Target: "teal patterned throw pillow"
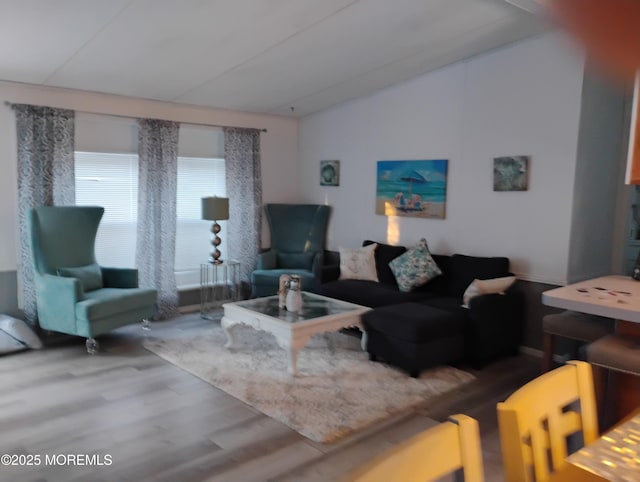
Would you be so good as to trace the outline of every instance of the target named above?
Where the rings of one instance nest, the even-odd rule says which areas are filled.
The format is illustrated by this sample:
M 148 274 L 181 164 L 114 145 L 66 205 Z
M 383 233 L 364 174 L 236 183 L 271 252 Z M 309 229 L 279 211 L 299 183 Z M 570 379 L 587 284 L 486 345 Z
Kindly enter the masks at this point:
M 442 272 L 431 256 L 427 244 L 426 239 L 422 238 L 416 246 L 408 249 L 406 252 L 393 260 L 389 264 L 398 284 L 400 291 L 408 292 L 415 288 L 423 285 L 437 276 L 442 274 Z

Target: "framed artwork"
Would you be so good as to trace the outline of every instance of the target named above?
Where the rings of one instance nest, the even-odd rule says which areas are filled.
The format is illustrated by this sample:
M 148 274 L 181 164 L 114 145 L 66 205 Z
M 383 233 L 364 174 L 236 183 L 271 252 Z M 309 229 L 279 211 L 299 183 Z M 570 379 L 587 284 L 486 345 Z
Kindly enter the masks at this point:
M 528 190 L 528 180 L 529 156 L 512 156 L 510 157 L 500 157 L 494 158 L 493 175 L 494 191 L 524 191 Z
M 320 186 L 339 186 L 339 182 L 340 160 L 324 160 L 320 162 Z
M 448 160 L 384 160 L 377 163 L 376 207 L 376 214 L 392 216 L 445 219 Z

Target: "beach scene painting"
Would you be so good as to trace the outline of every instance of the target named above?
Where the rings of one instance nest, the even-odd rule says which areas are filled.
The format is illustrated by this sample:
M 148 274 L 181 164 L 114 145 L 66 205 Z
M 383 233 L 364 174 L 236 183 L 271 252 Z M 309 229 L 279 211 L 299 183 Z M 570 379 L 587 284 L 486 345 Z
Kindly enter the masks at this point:
M 384 160 L 377 162 L 376 214 L 391 216 L 397 216 L 444 219 L 445 215 L 448 160 Z

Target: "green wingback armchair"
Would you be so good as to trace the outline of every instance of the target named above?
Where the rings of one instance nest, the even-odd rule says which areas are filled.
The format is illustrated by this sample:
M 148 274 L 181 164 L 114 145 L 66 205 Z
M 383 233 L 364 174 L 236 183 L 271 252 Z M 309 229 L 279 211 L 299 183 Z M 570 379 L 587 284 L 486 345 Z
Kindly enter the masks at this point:
M 276 294 L 278 290 L 279 279 L 281 274 L 296 274 L 302 277 L 303 289 L 309 291 L 314 289 L 320 278 L 320 273 L 323 262 L 323 254 L 326 242 L 326 236 L 330 207 L 325 205 L 305 204 L 265 204 L 265 212 L 271 233 L 271 249 L 259 254 L 257 269 L 251 274 L 252 293 L 253 297 L 267 296 Z
M 104 212 L 103 207 L 35 207 L 29 214 L 29 224 L 35 269 L 35 284 L 39 325 L 44 329 L 86 337 L 88 353 L 95 353 L 99 347 L 95 337 L 122 326 L 143 321 L 143 327 L 148 327 L 147 319 L 152 316 L 157 296 L 156 290 L 138 288 L 138 274 L 136 269 L 103 268 L 96 263 L 94 247 L 98 227 Z

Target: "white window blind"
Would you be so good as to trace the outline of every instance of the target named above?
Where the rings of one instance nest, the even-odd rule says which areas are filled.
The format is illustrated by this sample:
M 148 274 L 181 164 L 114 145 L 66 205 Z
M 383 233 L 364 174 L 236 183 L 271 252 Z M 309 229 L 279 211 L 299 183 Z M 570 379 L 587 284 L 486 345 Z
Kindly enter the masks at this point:
M 96 240 L 96 257 L 99 265 L 115 267 L 135 267 L 138 182 L 138 156 L 134 154 L 101 153 L 75 151 L 76 205 L 99 205 L 105 208 L 105 213 L 99 228 Z M 177 196 L 177 222 L 175 268 L 177 286 L 183 288 L 199 285 L 199 265 L 207 261 L 211 247 L 210 241 L 212 221 L 201 220 L 201 197 L 226 195 L 224 159 L 178 157 Z M 219 221 L 222 227 L 220 236 L 223 242 L 219 248 L 222 253 L 222 259 L 227 259 L 226 221 Z
M 100 265 L 110 267 L 135 267 L 138 179 L 138 156 L 133 154 L 102 153 L 75 151 L 76 205 L 102 206 L 106 209 L 96 237 L 96 258 Z
M 201 219 L 201 198 L 211 196 L 218 196 L 222 197 L 226 196 L 225 173 L 225 160 L 218 158 L 178 157 L 177 199 L 177 221 L 175 270 L 178 287 L 197 286 L 199 282 L 199 267 L 201 263 L 207 262 L 211 248 L 211 227 L 214 222 Z M 226 228 L 226 221 L 218 221 L 222 228 L 220 235 L 222 243 L 219 247 L 223 261 L 227 259 Z

